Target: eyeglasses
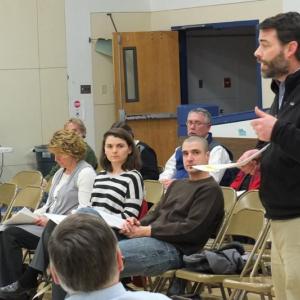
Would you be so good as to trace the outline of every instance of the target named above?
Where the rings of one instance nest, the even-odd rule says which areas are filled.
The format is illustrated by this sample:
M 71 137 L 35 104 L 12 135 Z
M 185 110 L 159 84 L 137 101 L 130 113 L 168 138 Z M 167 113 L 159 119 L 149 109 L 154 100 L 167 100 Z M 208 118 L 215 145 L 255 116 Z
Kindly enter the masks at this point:
M 187 120 L 186 125 L 189 126 L 195 125 L 196 127 L 200 127 L 202 125 L 209 125 L 209 123 L 206 123 L 198 121 L 188 121 Z

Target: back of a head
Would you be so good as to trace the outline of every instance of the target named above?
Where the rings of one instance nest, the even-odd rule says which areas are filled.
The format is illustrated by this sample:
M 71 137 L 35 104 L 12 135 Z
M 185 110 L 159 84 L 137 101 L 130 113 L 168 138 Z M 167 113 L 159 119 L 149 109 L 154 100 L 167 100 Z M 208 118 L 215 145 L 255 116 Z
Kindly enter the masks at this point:
M 54 268 L 60 280 L 63 287 L 69 291 L 91 292 L 102 288 L 109 284 L 117 275 L 117 241 L 115 235 L 107 224 L 99 217 L 90 214 L 78 213 L 69 216 L 56 227 L 50 238 L 48 246 L 51 264 Z
M 64 126 L 65 130 L 67 126 L 70 122 L 71 123 L 75 125 L 76 125 L 76 126 L 80 132 L 83 138 L 87 137 L 86 136 L 86 127 L 82 120 L 78 118 L 70 118 L 65 124 Z
M 300 61 L 300 14 L 297 12 L 288 12 L 284 13 L 281 13 L 263 20 L 259 25 L 259 30 L 265 30 L 272 29 L 276 30 L 279 41 L 283 44 L 286 44 L 292 41 L 296 41 L 298 44 L 298 48 L 295 54 L 298 60 Z
M 113 128 L 121 128 L 125 130 L 134 138 L 134 136 L 132 128 L 124 121 L 118 121 L 112 124 L 114 125 L 111 126 L 111 130 Z

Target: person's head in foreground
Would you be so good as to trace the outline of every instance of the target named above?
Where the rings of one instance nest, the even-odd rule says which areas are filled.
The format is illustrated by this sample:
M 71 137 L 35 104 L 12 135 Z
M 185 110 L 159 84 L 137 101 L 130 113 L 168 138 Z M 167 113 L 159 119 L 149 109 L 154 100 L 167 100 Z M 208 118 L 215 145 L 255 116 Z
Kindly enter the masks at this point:
M 76 292 L 90 292 L 109 287 L 119 282 L 119 275 L 123 268 L 122 256 L 118 246 L 116 237 L 108 225 L 99 217 L 89 214 L 80 214 L 74 214 L 69 216 L 58 225 L 51 236 L 48 247 L 50 258 L 50 269 L 54 282 L 61 285 L 66 292 L 73 294 Z

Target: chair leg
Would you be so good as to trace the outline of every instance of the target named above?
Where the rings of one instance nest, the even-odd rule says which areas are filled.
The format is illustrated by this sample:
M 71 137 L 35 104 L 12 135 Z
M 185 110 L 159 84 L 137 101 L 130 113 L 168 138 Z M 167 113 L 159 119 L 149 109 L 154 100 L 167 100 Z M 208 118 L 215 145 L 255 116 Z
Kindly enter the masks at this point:
M 222 296 L 223 299 L 226 300 L 227 300 L 226 292 L 225 291 L 222 283 L 220 283 L 220 288 Z
M 270 292 L 268 295 L 268 299 L 271 300 L 273 300 L 273 298 Z
M 160 292 L 163 288 L 167 280 L 166 278 L 160 277 L 159 277 L 154 284 L 152 290 L 152 292 Z

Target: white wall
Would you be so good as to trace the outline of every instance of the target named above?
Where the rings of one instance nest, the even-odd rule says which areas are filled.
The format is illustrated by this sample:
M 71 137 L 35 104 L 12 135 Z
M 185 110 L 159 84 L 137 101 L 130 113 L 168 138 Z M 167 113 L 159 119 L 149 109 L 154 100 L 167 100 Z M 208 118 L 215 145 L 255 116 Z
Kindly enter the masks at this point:
M 0 181 L 6 181 L 20 170 L 36 168 L 35 155 L 32 151 L 33 146 L 48 143 L 50 138 L 54 131 L 62 127 L 68 116 L 68 103 L 66 77 L 65 24 L 64 3 L 60 0 L 0 0 L 0 38 L 1 42 L 0 53 L 0 141 L 1 145 L 13 147 L 13 152 L 4 154 L 4 170 Z
M 66 24 L 67 61 L 69 78 L 68 83 L 70 115 L 75 115 L 76 111 L 74 108 L 74 101 L 79 100 L 82 102 L 83 110 L 81 117 L 84 121 L 87 127 L 88 132 L 87 137 L 87 142 L 95 149 L 95 126 L 93 102 L 93 94 L 80 94 L 80 85 L 85 84 L 92 85 L 92 67 L 91 44 L 87 41 L 91 35 L 91 22 L 90 24 L 91 13 L 102 12 L 126 12 L 149 11 L 150 7 L 149 0 L 100 0 L 65 0 Z M 111 32 L 115 30 L 109 25 Z
M 296 0 L 283 0 L 283 12 L 293 11 L 297 11 L 300 12 L 300 1 Z
M 243 2 L 247 2 L 264 1 L 262 0 L 184 0 L 186 1 L 178 0 L 150 0 L 151 8 L 152 11 L 165 10 L 178 9 L 195 7 L 204 6 L 218 5 L 225 4 L 229 4 Z

